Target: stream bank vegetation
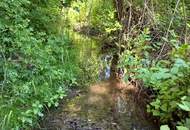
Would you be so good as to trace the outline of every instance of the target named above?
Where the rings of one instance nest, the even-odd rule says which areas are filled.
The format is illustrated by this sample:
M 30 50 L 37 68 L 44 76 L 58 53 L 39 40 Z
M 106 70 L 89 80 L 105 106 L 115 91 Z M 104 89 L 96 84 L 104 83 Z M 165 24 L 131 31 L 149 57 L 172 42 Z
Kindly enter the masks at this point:
M 44 111 L 51 107 L 57 107 L 59 104 L 59 100 L 66 96 L 66 91 L 70 88 L 83 85 L 79 84 L 79 80 L 83 80 L 80 75 L 82 70 L 79 64 L 78 54 L 73 42 L 68 33 L 65 33 L 63 26 L 61 14 L 60 1 L 58 0 L 50 0 L 46 1 L 40 0 L 16 0 L 12 1 L 6 0 L 1 0 L 0 3 L 0 73 L 0 130 L 13 130 L 28 129 L 37 124 L 38 117 L 43 117 Z
M 97 69 L 91 68 L 93 61 L 85 65 L 81 64 L 76 48 L 73 47 L 74 41 L 65 31 L 67 28 L 89 36 L 101 39 L 102 43 L 102 51 L 112 55 L 115 64 L 119 67 L 125 68 L 126 72 L 125 78 L 127 83 L 129 78 L 134 80 L 141 91 L 139 92 L 146 94 L 148 99 L 147 104 L 147 112 L 153 115 L 160 125 L 162 130 L 186 130 L 190 129 L 190 44 L 190 0 L 98 0 L 33 0 L 17 0 L 11 1 L 5 0 L 1 0 L 0 5 L 0 94 L 0 129 L 5 130 L 13 130 L 28 129 L 33 126 L 37 125 L 37 120 L 43 116 L 44 110 L 53 106 L 58 106 L 58 101 L 66 95 L 67 88 L 75 87 L 85 85 L 85 81 L 95 80 L 96 74 L 90 77 L 89 73 L 97 73 Z M 81 75 L 84 71 L 88 67 L 89 71 Z
M 190 50 L 189 40 L 190 36 L 189 24 L 190 20 L 188 15 L 190 10 L 189 1 L 181 0 L 174 1 L 156 1 L 132 2 L 126 3 L 128 9 L 126 13 L 123 17 L 128 21 L 127 26 L 123 30 L 127 29 L 122 38 L 123 42 L 121 44 L 125 47 L 125 51 L 121 55 L 120 61 L 120 65 L 126 68 L 128 76 L 136 80 L 139 88 L 144 89 L 150 100 L 147 106 L 147 111 L 157 118 L 160 125 L 162 125 L 161 129 L 172 129 L 185 130 L 190 128 L 190 98 L 190 94 L 189 81 L 190 76 L 189 72 L 190 68 L 189 54 Z M 125 3 L 123 1 L 123 6 Z

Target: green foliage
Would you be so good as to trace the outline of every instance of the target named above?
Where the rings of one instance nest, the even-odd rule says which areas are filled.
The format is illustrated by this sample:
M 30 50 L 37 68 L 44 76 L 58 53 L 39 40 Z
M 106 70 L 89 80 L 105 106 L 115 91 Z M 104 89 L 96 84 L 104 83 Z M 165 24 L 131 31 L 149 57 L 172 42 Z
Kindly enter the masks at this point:
M 148 112 L 150 112 L 155 116 L 159 117 L 162 124 L 170 123 L 170 125 L 178 122 L 177 126 L 176 124 L 177 129 L 190 129 L 190 127 L 187 125 L 190 117 L 189 113 L 189 99 L 184 97 L 190 97 L 189 89 L 190 79 L 190 57 L 189 32 L 190 32 L 189 23 L 190 20 L 188 16 L 190 12 L 189 0 L 167 0 L 169 1 L 161 0 L 146 1 L 136 0 L 133 1 L 123 1 L 120 5 L 120 9 L 126 19 L 127 23 L 131 20 L 130 26 L 125 34 L 124 32 L 122 40 L 126 43 L 122 43 L 126 49 L 121 56 L 120 62 L 120 66 L 125 67 L 127 71 L 127 75 L 138 80 L 143 81 L 143 86 L 149 89 L 153 90 L 155 98 L 153 99 L 147 107 Z M 145 19 L 143 24 L 139 28 L 137 27 L 141 21 L 141 17 L 136 14 L 141 12 L 143 16 L 145 13 Z M 170 129 L 166 124 L 160 128 L 163 129 Z M 125 5 L 129 7 L 127 9 Z
M 60 12 L 61 8 L 59 8 L 60 4 L 60 0 L 34 0 L 30 1 L 30 6 L 27 7 L 27 10 L 31 12 L 28 13 L 29 23 L 29 25 L 36 31 L 45 31 L 47 33 L 56 33 L 59 28 L 57 27 L 61 27 L 58 24 L 59 19 L 60 21 Z
M 175 44 L 176 45 L 171 52 L 169 56 L 170 59 L 166 60 L 161 60 L 155 64 L 154 60 L 151 60 L 150 52 L 152 52 L 155 46 L 151 46 L 146 43 L 151 40 L 148 34 L 141 32 L 143 33 L 133 40 L 132 45 L 131 51 L 127 50 L 124 52 L 120 61 L 121 66 L 127 68 L 128 74 L 134 78 L 138 79 L 143 81 L 143 85 L 154 90 L 156 98 L 152 100 L 152 101 L 147 107 L 147 111 L 151 113 L 155 116 L 159 117 L 162 123 L 166 124 L 171 121 L 175 121 L 174 115 L 181 119 L 178 123 L 179 123 L 178 129 L 189 129 L 190 127 L 186 125 L 189 117 L 184 114 L 185 111 L 189 113 L 190 111 L 190 102 L 189 97 L 190 93 L 190 86 L 189 88 L 190 80 L 189 82 L 190 74 L 189 47 L 189 44 L 179 45 Z M 167 129 L 166 126 L 162 126 L 162 129 Z M 174 44 L 172 39 L 169 43 Z
M 167 123 L 168 121 L 173 119 L 172 114 L 174 114 L 174 112 L 179 110 L 178 105 L 176 105 L 180 102 L 180 98 L 184 96 L 188 95 L 189 83 L 189 79 L 190 75 L 189 74 L 190 64 L 185 62 L 181 59 L 176 59 L 169 69 L 168 68 L 164 68 L 159 66 L 153 67 L 149 69 L 144 68 L 139 70 L 139 74 L 138 78 L 142 79 L 147 86 L 155 88 L 153 89 L 157 91 L 158 91 L 158 95 L 156 99 L 148 106 L 148 111 L 153 113 L 154 116 L 159 116 L 163 122 Z M 183 114 L 179 112 L 178 111 L 177 116 L 182 118 Z
M 90 26 L 95 28 L 96 29 L 101 31 L 101 32 L 109 34 L 110 32 L 115 31 L 122 28 L 121 27 L 120 23 L 115 19 L 115 9 L 113 6 L 113 2 L 109 0 L 110 1 L 94 0 L 90 0 L 82 1 L 78 0 L 76 1 L 72 1 L 70 6 L 69 9 L 67 8 L 64 9 L 66 13 L 66 16 L 65 16 L 69 22 L 72 28 L 73 27 L 87 26 L 90 27 Z
M 72 43 L 64 32 L 58 35 L 56 26 L 59 19 L 59 9 L 56 3 L 57 1 L 51 0 L 45 1 L 37 0 L 33 1 L 25 0 L 15 0 L 13 1 L 1 0 L 0 5 L 1 18 L 0 19 L 0 129 L 5 130 L 12 130 L 10 129 L 18 130 L 22 128 L 25 129 L 35 124 L 38 118 L 43 116 L 44 107 L 58 106 L 58 100 L 63 98 L 68 87 L 77 84 L 76 80 L 80 70 L 79 66 L 77 66 L 76 54 L 73 53 L 77 50 L 71 47 Z
M 118 30 L 122 28 L 121 27 L 120 23 L 116 20 L 115 15 L 116 11 L 114 7 L 113 2 L 109 0 L 108 1 L 96 0 L 96 3 L 94 7 L 93 5 L 92 13 L 92 17 L 91 19 L 92 25 L 100 29 L 101 31 L 109 34 L 110 33 L 113 31 L 113 32 Z
M 171 129 L 167 126 L 169 125 L 162 125 L 160 128 L 160 130 L 169 130 Z
M 188 97 L 182 97 L 181 100 L 182 100 L 181 103 L 178 104 L 178 105 L 182 110 L 186 111 L 190 111 L 190 101 L 188 100 L 184 100 Z
M 147 67 L 150 66 L 151 62 L 149 52 L 153 51 L 154 49 L 154 47 L 150 46 L 150 42 L 151 38 L 150 39 L 149 33 L 150 33 L 148 28 L 144 30 L 138 37 L 134 39 L 130 38 L 129 41 L 127 48 L 129 48 L 128 49 L 124 51 L 119 62 L 120 62 L 120 66 L 126 68 L 128 76 L 134 76 L 134 75 L 137 71 L 139 69 L 143 67 Z
M 189 128 L 182 126 L 177 126 L 177 130 L 189 130 Z

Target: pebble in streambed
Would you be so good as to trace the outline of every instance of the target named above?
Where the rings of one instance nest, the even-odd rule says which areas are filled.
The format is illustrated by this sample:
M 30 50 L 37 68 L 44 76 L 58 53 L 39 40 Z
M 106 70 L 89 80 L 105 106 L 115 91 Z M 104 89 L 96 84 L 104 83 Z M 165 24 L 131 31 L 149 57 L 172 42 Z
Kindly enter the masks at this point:
M 68 119 L 70 120 L 66 121 L 66 124 L 70 130 L 102 130 L 104 129 L 99 127 L 94 123 L 90 122 L 86 120 L 78 119 Z

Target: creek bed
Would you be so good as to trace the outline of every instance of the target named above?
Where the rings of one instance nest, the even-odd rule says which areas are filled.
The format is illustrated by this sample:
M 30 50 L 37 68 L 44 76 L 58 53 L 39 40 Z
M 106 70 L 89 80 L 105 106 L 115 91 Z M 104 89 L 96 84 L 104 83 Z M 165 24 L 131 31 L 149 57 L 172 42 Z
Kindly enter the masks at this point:
M 150 119 L 146 115 L 146 110 L 145 106 L 141 105 L 135 101 L 136 95 L 132 91 L 136 89 L 135 86 L 121 82 L 116 83 L 111 81 L 100 81 L 92 85 L 86 90 L 70 90 L 67 98 L 61 101 L 60 106 L 51 110 L 46 115 L 41 121 L 39 127 L 33 130 L 159 130 L 158 126 Z M 94 77 L 97 77 L 98 73 L 98 67 L 101 61 L 98 59 L 101 59 L 99 55 L 98 41 L 80 35 L 72 32 L 70 35 L 73 39 L 73 42 L 78 51 L 76 52 L 81 63 L 86 62 L 92 63 L 93 67 L 94 67 L 93 71 L 95 72 Z M 126 91 L 123 93 L 114 88 L 120 85 L 125 86 Z M 86 67 L 88 68 L 89 63 Z
M 144 114 L 146 110 L 134 100 L 134 96 L 131 92 L 131 90 L 126 90 L 129 92 L 123 93 L 119 93 L 121 97 L 123 97 L 122 101 L 120 100 L 119 102 L 114 99 L 112 91 L 113 85 L 111 82 L 102 82 L 91 86 L 88 91 L 82 91 L 74 90 L 70 91 L 69 98 L 62 101 L 61 105 L 57 108 L 51 111 L 46 116 L 41 123 L 41 130 L 99 130 L 159 130 L 157 125 L 154 124 L 152 120 L 147 118 Z M 40 130 L 39 128 L 35 130 Z M 126 86 L 129 87 L 131 86 Z

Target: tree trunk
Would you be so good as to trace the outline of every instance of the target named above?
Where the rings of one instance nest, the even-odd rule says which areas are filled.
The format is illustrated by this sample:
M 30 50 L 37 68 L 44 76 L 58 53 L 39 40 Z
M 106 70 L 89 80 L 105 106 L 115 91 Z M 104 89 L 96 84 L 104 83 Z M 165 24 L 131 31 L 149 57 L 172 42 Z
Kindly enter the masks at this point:
M 121 21 L 123 17 L 123 10 L 124 6 L 123 8 L 124 1 L 122 0 L 113 0 L 116 11 L 116 17 L 119 22 L 121 22 Z

